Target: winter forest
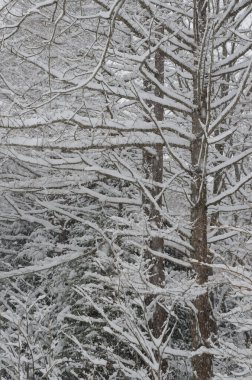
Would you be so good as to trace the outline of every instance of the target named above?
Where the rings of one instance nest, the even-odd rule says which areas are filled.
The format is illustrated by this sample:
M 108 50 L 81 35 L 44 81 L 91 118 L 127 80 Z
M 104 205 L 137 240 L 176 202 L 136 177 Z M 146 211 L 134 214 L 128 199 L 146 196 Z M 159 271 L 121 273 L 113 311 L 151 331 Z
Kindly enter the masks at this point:
M 0 380 L 252 380 L 252 38 L 252 1 L 247 0 L 0 0 L 0 327 Z

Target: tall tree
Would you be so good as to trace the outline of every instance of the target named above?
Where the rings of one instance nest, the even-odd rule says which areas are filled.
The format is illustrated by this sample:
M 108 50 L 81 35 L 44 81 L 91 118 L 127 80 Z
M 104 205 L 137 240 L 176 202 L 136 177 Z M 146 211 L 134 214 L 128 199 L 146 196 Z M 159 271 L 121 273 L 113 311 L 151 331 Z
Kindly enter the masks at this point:
M 250 1 L 174 1 L 140 0 L 136 2 L 122 0 L 108 1 L 41 1 L 33 4 L 25 0 L 18 5 L 13 1 L 6 2 L 1 9 L 1 84 L 2 88 L 1 141 L 2 179 L 0 186 L 3 205 L 1 232 L 3 239 L 4 270 L 0 275 L 0 279 L 11 278 L 1 296 L 5 301 L 2 311 L 7 325 L 11 315 L 18 320 L 23 311 L 15 306 L 24 300 L 29 287 L 35 287 L 34 299 L 41 292 L 46 295 L 48 304 L 40 298 L 32 312 L 43 315 L 48 312 L 65 337 L 54 337 L 60 348 L 53 356 L 55 373 L 47 362 L 51 342 L 45 344 L 42 359 L 33 371 L 34 376 L 85 377 L 92 373 L 95 378 L 174 379 L 184 377 L 204 380 L 227 375 L 235 368 L 236 374 L 243 373 L 250 374 L 248 347 L 250 309 L 243 308 L 251 296 L 249 258 L 249 189 L 251 178 L 251 137 L 249 124 L 250 72 L 251 68 Z M 14 361 L 18 367 L 25 348 L 28 367 L 23 364 L 24 374 L 34 366 L 29 350 L 38 353 L 38 346 L 25 345 L 24 338 Z M 13 345 L 18 341 L 14 324 L 8 323 Z M 8 287 L 18 294 L 15 302 L 8 302 Z M 14 228 L 13 222 L 20 227 L 13 244 L 10 237 Z M 14 278 L 23 275 L 26 283 L 22 290 Z M 236 343 L 243 323 L 244 332 L 242 343 Z M 8 342 L 1 349 L 9 353 Z M 48 289 L 51 280 L 55 287 Z M 233 333 L 226 333 L 231 325 Z M 73 354 L 73 345 L 79 349 Z M 67 355 L 70 361 L 61 361 Z

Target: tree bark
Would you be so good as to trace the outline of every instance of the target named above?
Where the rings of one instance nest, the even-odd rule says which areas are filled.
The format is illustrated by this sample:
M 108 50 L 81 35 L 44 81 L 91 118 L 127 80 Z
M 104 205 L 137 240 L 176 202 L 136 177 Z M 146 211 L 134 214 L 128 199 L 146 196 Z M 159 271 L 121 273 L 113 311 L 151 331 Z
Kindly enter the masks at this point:
M 193 303 L 195 308 L 193 313 L 192 322 L 192 347 L 194 351 L 202 346 L 209 347 L 211 337 L 216 333 L 216 326 L 213 314 L 210 296 L 207 287 L 208 278 L 211 272 L 206 264 L 211 263 L 211 257 L 208 250 L 207 233 L 208 218 L 207 209 L 207 192 L 206 165 L 208 157 L 208 145 L 203 126 L 206 126 L 207 118 L 207 108 L 208 88 L 206 80 L 204 76 L 204 63 L 205 59 L 200 58 L 200 52 L 204 54 L 204 36 L 206 25 L 206 12 L 207 2 L 202 0 L 194 0 L 194 36 L 196 48 L 195 49 L 195 68 L 198 68 L 193 77 L 193 85 L 194 103 L 195 109 L 192 116 L 192 131 L 194 138 L 191 144 L 191 168 L 192 172 L 191 189 L 191 200 L 192 204 L 191 213 L 191 221 L 192 227 L 191 244 L 194 250 L 193 258 L 195 259 L 194 268 L 197 283 L 200 287 L 200 292 L 195 297 Z M 193 380 L 206 380 L 211 379 L 213 371 L 213 357 L 209 354 L 205 353 L 203 354 L 195 355 L 192 360 L 193 374 Z M 201 60 L 203 65 L 199 64 Z
M 147 248 L 145 257 L 148 267 L 148 278 L 150 283 L 159 287 L 165 287 L 165 263 L 163 258 L 153 256 L 151 251 L 164 252 L 164 239 L 161 237 L 151 237 L 148 242 L 148 246 L 150 249 Z M 151 152 L 145 151 L 143 155 L 143 161 L 145 176 L 157 183 L 163 183 L 163 146 L 160 144 L 156 144 L 153 148 Z M 157 297 L 146 297 L 145 301 L 147 306 L 153 303 L 154 309 L 151 320 L 149 322 L 149 327 L 154 337 L 159 338 L 163 331 L 167 317 L 167 313 L 158 301 Z M 153 203 L 143 196 L 144 209 L 151 227 L 157 230 L 161 229 L 163 224 L 162 216 Z M 160 49 L 155 54 L 155 68 L 156 72 L 155 76 L 158 81 L 163 84 L 164 82 L 164 56 Z M 157 204 L 160 209 L 162 208 L 162 196 L 159 195 L 162 190 L 157 184 L 149 189 L 151 196 L 155 199 Z M 161 121 L 164 120 L 164 109 L 161 104 L 155 103 L 154 106 L 154 116 L 157 121 Z M 163 360 L 158 350 L 156 353 L 156 358 L 160 364 L 159 372 L 165 372 L 167 367 L 167 362 Z M 154 91 L 156 96 L 163 98 L 163 93 L 156 87 Z M 157 32 L 162 35 L 163 31 L 163 27 L 160 27 Z M 145 83 L 145 90 L 151 90 L 148 87 L 148 83 Z M 159 130 L 157 129 L 156 133 L 159 134 Z

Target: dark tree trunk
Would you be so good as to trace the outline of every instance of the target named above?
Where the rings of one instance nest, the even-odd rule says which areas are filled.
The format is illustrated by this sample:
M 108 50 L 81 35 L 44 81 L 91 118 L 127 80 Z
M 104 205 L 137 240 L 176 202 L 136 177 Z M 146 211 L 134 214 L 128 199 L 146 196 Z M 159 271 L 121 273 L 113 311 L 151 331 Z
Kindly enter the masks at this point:
M 148 278 L 150 283 L 163 288 L 165 284 L 165 263 L 163 258 L 155 257 L 151 251 L 164 252 L 164 239 L 161 237 L 151 237 L 148 242 L 149 249 L 147 248 L 145 257 L 148 267 Z M 145 176 L 157 183 L 163 183 L 163 147 L 161 144 L 153 145 L 151 152 L 145 151 L 143 155 L 143 161 Z M 153 312 L 151 320 L 149 322 L 149 326 L 155 338 L 159 338 L 163 331 L 167 317 L 167 313 L 158 301 L 158 297 L 153 297 L 151 296 L 146 298 L 146 302 L 147 308 L 151 303 L 153 307 Z M 161 229 L 163 224 L 162 216 L 153 203 L 143 194 L 143 205 L 151 227 L 157 230 Z M 164 55 L 159 49 L 155 54 L 155 62 L 156 78 L 160 83 L 164 84 Z M 151 195 L 156 201 L 159 208 L 162 208 L 162 195 L 160 196 L 162 189 L 157 185 L 148 189 Z M 157 121 L 161 121 L 164 120 L 164 110 L 162 105 L 156 103 L 154 106 L 154 116 Z M 165 372 L 167 365 L 166 361 L 163 360 L 159 352 L 156 353 L 156 358 L 159 362 L 160 372 Z M 162 99 L 163 95 L 158 88 L 155 88 L 155 95 Z M 149 91 L 148 82 L 145 82 L 145 90 Z M 159 28 L 158 33 L 163 33 L 163 29 Z M 157 129 L 156 133 L 159 134 L 159 130 Z
M 194 0 L 194 35 L 196 48 L 195 49 L 195 68 L 198 68 L 193 77 L 193 86 L 195 110 L 192 116 L 192 131 L 195 137 L 191 144 L 191 167 L 192 171 L 191 192 L 191 200 L 192 204 L 191 213 L 192 233 L 191 240 L 191 244 L 194 250 L 193 258 L 195 259 L 194 268 L 197 284 L 202 286 L 200 294 L 196 296 L 193 303 L 195 308 L 192 319 L 192 347 L 195 351 L 202 346 L 209 347 L 211 337 L 216 333 L 216 326 L 213 314 L 210 296 L 207 287 L 208 278 L 211 272 L 206 264 L 211 263 L 211 257 L 208 250 L 207 233 L 208 218 L 207 209 L 207 195 L 206 166 L 208 155 L 208 145 L 202 125 L 206 126 L 207 116 L 207 109 L 208 87 L 204 75 L 204 64 L 205 60 L 204 53 L 204 36 L 206 24 L 206 12 L 207 2 L 202 0 Z M 193 357 L 192 362 L 194 380 L 207 380 L 211 379 L 213 370 L 213 358 L 211 354 L 204 353 Z M 200 52 L 204 56 L 200 58 Z

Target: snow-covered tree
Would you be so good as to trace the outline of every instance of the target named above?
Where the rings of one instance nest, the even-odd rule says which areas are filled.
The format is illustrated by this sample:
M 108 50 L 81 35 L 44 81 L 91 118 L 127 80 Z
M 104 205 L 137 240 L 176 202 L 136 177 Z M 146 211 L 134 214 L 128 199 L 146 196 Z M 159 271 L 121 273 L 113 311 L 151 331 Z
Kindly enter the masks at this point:
M 4 266 L 0 279 L 9 279 L 2 291 L 3 307 L 1 313 L 6 328 L 1 349 L 4 353 L 3 376 L 14 379 L 20 367 L 24 374 L 33 371 L 33 378 L 43 375 L 48 378 L 146 379 L 207 379 L 251 376 L 251 362 L 249 350 L 251 343 L 251 230 L 251 132 L 251 1 L 167 1 L 149 0 L 39 1 L 34 3 L 25 0 L 18 4 L 13 1 L 1 2 L 0 18 L 2 63 L 0 77 L 2 91 L 1 124 L 1 212 L 2 261 Z M 36 343 L 30 340 L 35 323 L 38 333 Z M 57 332 L 50 341 L 49 319 Z M 11 353 L 9 347 L 21 341 L 26 341 Z M 48 338 L 45 344 L 39 331 L 46 331 Z M 35 355 L 39 355 L 38 368 L 33 365 Z M 58 347 L 48 360 L 51 346 Z M 30 327 L 22 335 L 23 324 Z M 23 277 L 24 285 L 15 279 Z

